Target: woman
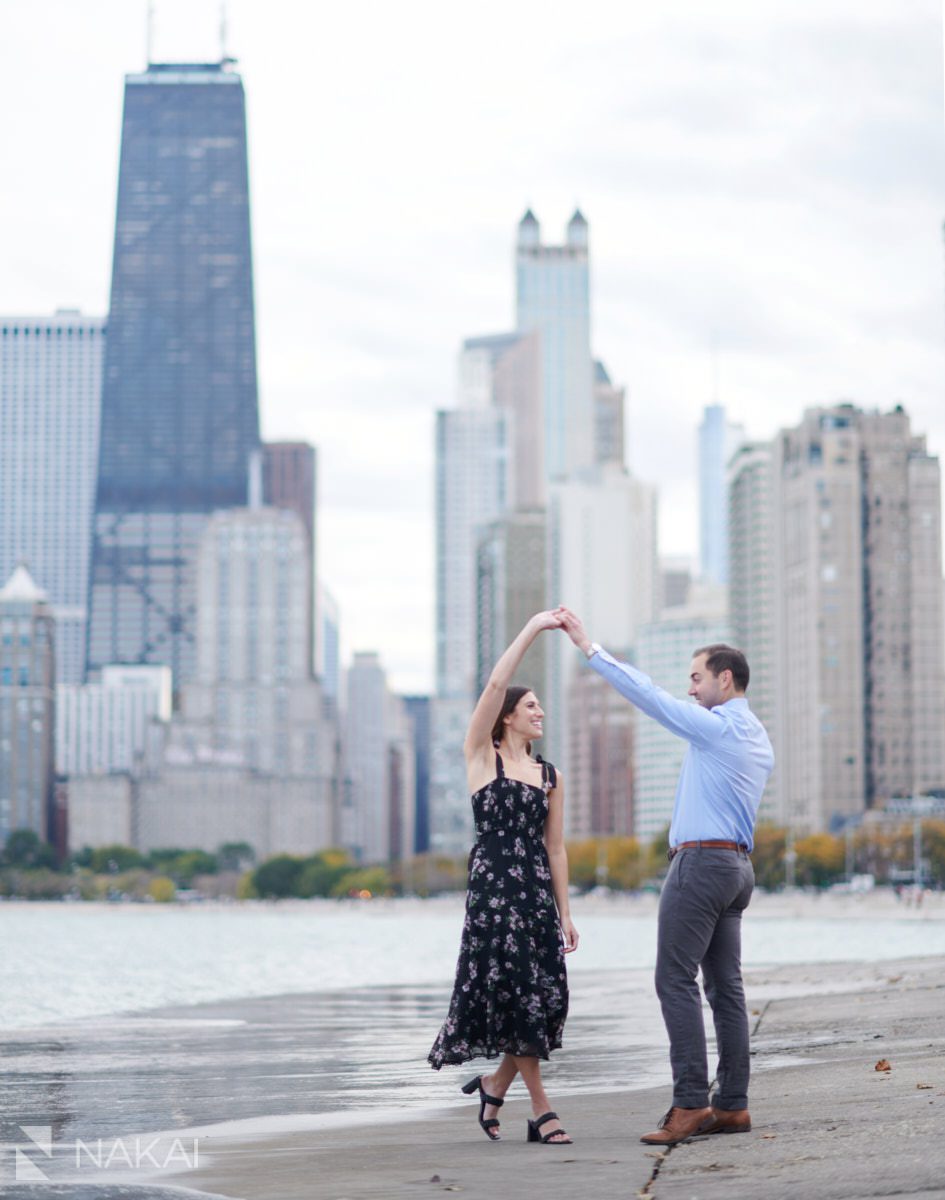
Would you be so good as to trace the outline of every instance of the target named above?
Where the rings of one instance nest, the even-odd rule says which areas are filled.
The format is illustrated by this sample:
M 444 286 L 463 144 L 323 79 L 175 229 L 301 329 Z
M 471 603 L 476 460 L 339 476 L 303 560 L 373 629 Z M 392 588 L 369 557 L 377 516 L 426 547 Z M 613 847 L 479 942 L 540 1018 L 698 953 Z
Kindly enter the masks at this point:
M 564 782 L 552 765 L 531 757 L 531 743 L 542 734 L 543 711 L 531 689 L 509 685 L 526 651 L 541 631 L 560 628 L 561 621 L 550 611 L 534 615 L 498 661 L 471 717 L 464 748 L 477 834 L 470 856 L 466 911 L 455 985 L 448 1016 L 428 1057 L 433 1069 L 478 1057 L 504 1057 L 493 1074 L 476 1076 L 461 1089 L 480 1096 L 479 1123 L 490 1139 L 499 1140 L 497 1112 L 516 1074 L 521 1074 L 531 1098 L 534 1119 L 528 1121 L 528 1140 L 547 1144 L 572 1142 L 552 1110 L 541 1079 L 540 1060 L 559 1047 L 569 1000 L 564 955 L 578 948 L 578 935 L 569 913 L 568 867 L 563 835 Z

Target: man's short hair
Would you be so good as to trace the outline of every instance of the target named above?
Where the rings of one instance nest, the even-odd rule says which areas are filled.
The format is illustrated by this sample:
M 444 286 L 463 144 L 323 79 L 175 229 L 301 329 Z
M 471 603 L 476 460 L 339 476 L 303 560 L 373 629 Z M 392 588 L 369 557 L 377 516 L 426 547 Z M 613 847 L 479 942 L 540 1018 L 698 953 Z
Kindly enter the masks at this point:
M 736 691 L 743 692 L 747 690 L 750 674 L 746 657 L 741 651 L 726 644 L 714 644 L 695 650 L 693 657 L 706 656 L 706 668 L 717 677 L 723 670 L 731 670 Z

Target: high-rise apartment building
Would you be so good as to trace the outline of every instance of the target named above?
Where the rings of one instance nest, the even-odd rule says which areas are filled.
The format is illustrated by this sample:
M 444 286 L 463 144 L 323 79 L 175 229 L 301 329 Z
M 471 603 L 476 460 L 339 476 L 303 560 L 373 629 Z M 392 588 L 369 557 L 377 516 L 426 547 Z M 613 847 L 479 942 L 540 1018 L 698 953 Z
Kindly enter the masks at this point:
M 88 666 L 93 672 L 112 662 L 169 664 L 176 688 L 193 678 L 196 648 L 196 555 L 201 536 L 212 511 L 246 504 L 249 459 L 259 445 L 245 105 L 241 77 L 226 63 L 150 64 L 145 72 L 126 77 L 108 338 L 105 358 L 98 481 L 93 536 Z
M 317 673 L 319 661 L 317 643 L 320 628 L 318 622 L 318 596 L 316 558 L 316 527 L 317 458 L 315 446 L 302 442 L 275 442 L 262 445 L 262 502 L 269 507 L 295 512 L 303 522 L 308 535 L 308 567 L 311 579 L 308 639 L 313 671 Z
M 317 454 L 315 447 L 305 442 L 267 442 L 262 445 L 262 500 L 269 507 L 294 511 L 302 520 L 314 549 L 316 525 L 315 521 Z
M 614 385 L 603 363 L 595 360 L 594 367 L 595 460 L 598 465 L 613 464 L 621 468 L 626 466 L 625 443 L 625 408 L 626 390 Z
M 471 338 L 463 343 L 459 366 L 459 409 L 497 408 L 505 414 L 508 446 L 506 501 L 509 508 L 530 508 L 543 506 L 546 501 L 541 336 L 539 331 L 528 333 L 513 333 Z
M 44 591 L 38 587 L 23 564 L 16 567 L 0 592 L 0 847 L 14 830 L 31 830 L 43 840 L 51 840 L 53 833 L 55 703 L 55 618 Z
M 699 457 L 700 564 L 702 577 L 711 583 L 724 584 L 728 582 L 728 540 L 727 465 L 733 453 L 744 437 L 744 427 L 728 422 L 724 407 L 718 403 L 705 407 L 698 437 Z
M 362 861 L 372 863 L 412 855 L 414 842 L 415 780 L 414 752 L 411 726 L 402 699 L 389 692 L 385 671 L 376 652 L 355 653 L 346 677 L 345 758 L 351 794 L 352 829 L 347 832 L 346 842 Z
M 318 620 L 316 643 L 316 675 L 320 682 L 326 701 L 333 707 L 337 707 L 339 697 L 341 673 L 340 652 L 340 614 L 337 602 L 331 592 L 319 582 L 317 589 L 316 615 Z
M 798 428 L 780 432 L 774 444 L 780 701 L 782 708 L 777 726 L 778 792 L 783 818 L 799 828 L 821 829 L 894 798 L 945 785 L 945 631 L 943 627 L 940 470 L 938 460 L 928 454 L 924 439 L 911 433 L 907 414 L 899 407 L 888 413 L 865 413 L 849 403 L 808 411 Z
M 780 629 L 781 597 L 778 528 L 774 482 L 774 453 L 772 443 L 743 442 L 730 461 L 728 493 L 729 565 L 730 578 L 729 595 L 730 624 L 733 643 L 746 655 L 750 672 L 749 701 L 753 712 L 765 726 L 775 751 L 775 768 L 766 785 L 759 812 L 760 819 L 781 823 L 786 819 L 778 800 L 781 698 Z
M 430 697 L 421 695 L 403 697 L 403 702 L 410 725 L 410 736 L 412 740 L 414 756 L 415 808 L 414 823 L 414 852 L 419 854 L 428 851 L 430 846 L 429 819 L 430 739 Z
M 476 694 L 481 693 L 497 660 L 533 614 L 545 608 L 547 536 L 545 510 L 517 510 L 486 527 L 480 538 L 477 550 L 477 603 Z M 547 640 L 539 637 L 526 652 L 517 674 L 516 682 L 526 684 L 535 690 L 540 698 L 544 695 L 547 659 Z
M 634 783 L 634 738 L 635 710 L 613 687 L 593 671 L 578 669 L 572 677 L 568 711 L 573 715 L 567 727 L 569 769 L 567 789 L 568 829 L 572 838 L 633 835 Z M 619 648 L 615 648 L 616 654 L 626 654 Z
M 187 739 L 207 748 L 216 759 L 270 775 L 312 777 L 329 772 L 319 741 L 321 722 L 321 690 L 313 678 L 308 643 L 308 617 L 311 610 L 311 580 L 308 567 L 308 535 L 301 518 L 290 510 L 262 507 L 219 511 L 207 522 L 199 549 L 197 566 L 198 654 L 194 681 L 181 689 L 182 720 L 174 724 L 174 751 L 180 750 Z
M 56 618 L 57 680 L 77 685 L 84 678 L 90 542 L 99 448 L 99 430 L 105 321 L 62 309 L 51 317 L 0 317 L 0 578 L 6 579 L 19 562 L 25 562 L 38 586 L 46 593 Z
M 443 410 L 437 413 L 436 432 L 436 673 L 437 695 L 471 697 L 475 683 L 476 611 L 476 550 L 480 530 L 503 514 L 507 508 L 508 441 L 506 416 L 499 408 Z
M 638 629 L 657 615 L 659 576 L 657 545 L 657 499 L 655 489 L 615 467 L 602 467 L 576 478 L 551 485 L 548 515 L 548 603 L 564 603 L 579 613 L 592 637 L 607 647 L 633 648 Z M 569 741 L 567 732 L 571 718 L 572 680 L 581 663 L 581 656 L 566 637 L 545 633 L 547 661 L 545 739 L 548 757 L 569 774 Z
M 539 223 L 530 209 L 519 222 L 516 258 L 516 327 L 521 332 L 539 331 L 541 338 L 541 364 L 544 422 L 545 478 L 550 481 L 570 476 L 595 463 L 595 417 L 593 391 L 594 370 L 590 338 L 589 253 L 588 223 L 578 210 L 568 222 L 565 245 L 543 245 Z

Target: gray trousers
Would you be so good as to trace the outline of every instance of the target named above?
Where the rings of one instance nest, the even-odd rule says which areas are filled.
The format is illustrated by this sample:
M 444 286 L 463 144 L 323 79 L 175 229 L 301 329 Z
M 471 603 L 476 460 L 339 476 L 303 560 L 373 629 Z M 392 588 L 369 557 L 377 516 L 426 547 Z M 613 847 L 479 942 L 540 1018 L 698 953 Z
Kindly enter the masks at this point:
M 706 997 L 712 1010 L 718 1050 L 718 1091 L 713 1102 L 716 1108 L 733 1111 L 746 1108 L 750 1068 L 748 1019 L 741 973 L 741 917 L 750 900 L 754 885 L 753 865 L 745 852 L 719 848 L 695 847 L 680 850 L 672 860 L 660 897 L 655 984 L 669 1038 L 673 1083 L 673 1105 L 690 1108 L 707 1106 L 709 1085 L 705 1031 L 697 975 L 701 966 Z

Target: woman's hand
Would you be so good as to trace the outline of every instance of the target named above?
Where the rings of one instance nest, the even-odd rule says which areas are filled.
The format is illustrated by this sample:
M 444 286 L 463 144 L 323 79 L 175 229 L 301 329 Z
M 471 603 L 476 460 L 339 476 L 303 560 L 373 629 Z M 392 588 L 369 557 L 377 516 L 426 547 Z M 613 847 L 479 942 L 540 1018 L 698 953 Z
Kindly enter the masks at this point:
M 557 611 L 548 610 L 536 614 L 530 618 L 527 626 L 539 631 L 561 628 L 563 623 Z
M 566 954 L 574 951 L 578 948 L 579 938 L 579 934 L 570 918 L 569 917 L 560 921 L 560 926 L 564 943 L 564 951 Z

